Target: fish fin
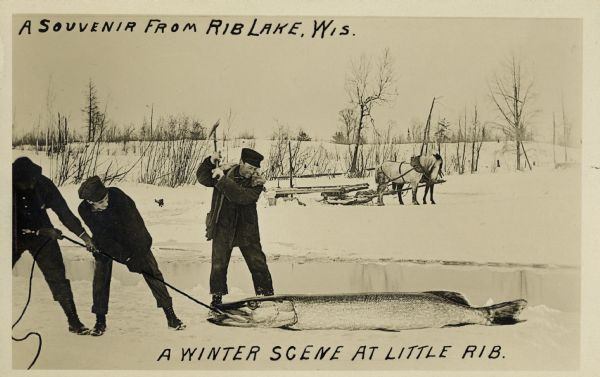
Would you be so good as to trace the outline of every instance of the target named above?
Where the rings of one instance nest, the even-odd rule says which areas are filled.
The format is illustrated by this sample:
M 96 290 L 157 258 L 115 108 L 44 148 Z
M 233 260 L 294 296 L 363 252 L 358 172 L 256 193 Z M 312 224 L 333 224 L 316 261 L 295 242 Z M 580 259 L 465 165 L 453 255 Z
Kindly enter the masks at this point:
M 224 325 L 223 322 L 223 320 L 227 317 L 223 316 L 219 316 L 221 317 L 210 317 L 206 319 L 209 322 L 216 325 Z
M 498 304 L 490 306 L 486 308 L 489 314 L 489 319 L 492 324 L 503 325 L 519 323 L 518 317 L 520 313 L 527 305 L 527 300 L 522 300 L 517 300 Z
M 238 311 L 232 311 L 234 312 L 219 309 L 219 312 L 211 312 L 209 315 L 208 321 L 214 324 L 220 324 L 226 321 L 242 323 L 248 323 L 248 319 L 245 317 L 245 313 Z
M 279 327 L 284 330 L 293 331 L 302 331 L 302 330 L 290 327 L 294 325 L 286 325 L 284 326 Z
M 443 326 L 446 327 L 462 327 L 468 325 L 467 323 L 461 323 L 459 324 L 450 324 Z
M 207 321 L 211 323 L 219 326 L 240 327 L 253 327 L 253 325 L 249 323 L 243 323 L 236 321 L 230 319 L 232 318 L 227 317 L 224 317 L 220 318 L 207 318 Z
M 432 294 L 462 305 L 470 306 L 470 304 L 467 300 L 461 293 L 449 291 L 428 291 L 424 293 L 427 293 Z
M 375 330 L 379 331 L 392 332 L 399 332 L 402 331 L 397 329 L 381 328 L 376 328 Z

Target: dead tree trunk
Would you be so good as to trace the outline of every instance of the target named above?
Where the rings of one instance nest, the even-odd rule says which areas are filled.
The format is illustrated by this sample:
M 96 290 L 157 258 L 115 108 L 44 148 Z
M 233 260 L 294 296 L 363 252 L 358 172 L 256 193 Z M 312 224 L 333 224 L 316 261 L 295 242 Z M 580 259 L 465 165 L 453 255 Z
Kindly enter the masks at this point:
M 291 140 L 288 139 L 289 157 L 289 174 L 290 186 L 292 189 L 293 185 L 293 175 L 294 169 L 292 161 L 293 158 L 292 153 Z
M 520 62 L 513 56 L 508 67 L 508 70 L 503 78 L 496 76 L 493 84 L 490 88 L 491 97 L 495 105 L 505 122 L 503 126 L 503 130 L 508 140 L 514 140 L 516 149 L 516 166 L 517 170 L 521 170 L 521 143 L 527 134 L 527 128 L 529 120 L 535 113 L 527 103 L 531 98 L 531 90 L 533 86 L 533 81 L 528 79 L 529 83 L 524 83 L 524 77 L 521 72 Z
M 423 136 L 423 140 L 422 145 L 420 151 L 420 155 L 423 155 L 424 151 L 426 154 L 428 149 L 429 133 L 431 117 L 432 112 L 436 98 L 434 97 L 432 101 L 432 102 L 427 120 Z
M 457 173 L 461 175 L 460 160 L 461 162 L 460 155 L 460 143 L 462 130 L 461 125 L 462 120 L 459 117 L 458 126 L 456 153 Z
M 566 163 L 568 159 L 567 151 L 567 147 L 568 135 L 567 125 L 564 108 L 564 102 L 562 105 L 563 129 L 563 134 L 564 154 L 564 162 Z
M 526 160 L 528 166 L 531 171 L 532 169 L 532 167 L 527 155 L 525 148 L 522 142 L 520 144 L 524 154 L 524 156 Z
M 555 115 L 553 112 L 553 158 L 554 166 L 555 168 L 557 164 L 556 161 L 556 128 Z
M 358 154 L 359 148 L 361 144 L 361 132 L 363 128 L 364 124 L 365 109 L 361 105 L 358 121 L 358 126 L 356 134 L 356 143 L 351 164 L 350 172 L 357 173 L 357 164 Z
M 153 104 L 151 105 L 151 109 L 150 126 L 150 140 L 152 140 L 153 128 Z
M 485 139 L 485 125 L 482 125 L 480 133 L 480 137 L 478 143 L 479 143 L 476 150 L 476 154 L 475 171 L 478 171 L 478 163 L 480 155 L 480 151 L 482 147 L 483 143 Z
M 464 123 L 465 129 L 463 147 L 462 156 L 461 169 L 461 173 L 459 174 L 464 174 L 465 168 L 465 155 L 466 151 L 467 135 L 467 123 L 466 108 L 465 110 L 465 114 Z
M 475 157 L 476 143 L 478 132 L 477 128 L 478 124 L 477 113 L 477 108 L 475 105 L 474 113 L 473 126 L 471 138 L 472 138 L 471 143 L 471 159 L 470 170 L 471 174 L 476 170 L 475 163 Z

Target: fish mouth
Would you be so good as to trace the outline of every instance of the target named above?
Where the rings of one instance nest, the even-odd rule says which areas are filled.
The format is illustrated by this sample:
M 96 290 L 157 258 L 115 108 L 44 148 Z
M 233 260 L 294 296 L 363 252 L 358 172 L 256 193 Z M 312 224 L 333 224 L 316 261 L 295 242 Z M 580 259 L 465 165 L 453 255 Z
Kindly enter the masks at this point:
M 298 319 L 296 311 L 293 302 L 289 300 L 262 300 L 250 300 L 238 303 L 234 306 L 225 304 L 219 308 L 220 313 L 214 315 L 207 320 L 214 324 L 223 326 L 246 327 L 262 327 L 269 328 L 288 327 L 297 323 Z

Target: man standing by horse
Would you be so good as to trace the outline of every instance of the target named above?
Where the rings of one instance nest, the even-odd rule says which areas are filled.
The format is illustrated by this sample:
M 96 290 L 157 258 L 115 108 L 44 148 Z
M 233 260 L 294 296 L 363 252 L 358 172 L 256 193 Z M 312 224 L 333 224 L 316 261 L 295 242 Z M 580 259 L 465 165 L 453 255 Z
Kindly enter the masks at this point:
M 261 245 L 260 240 L 256 203 L 264 187 L 265 179 L 257 173 L 264 156 L 250 148 L 242 148 L 240 164 L 218 167 L 221 157 L 219 152 L 214 153 L 202 162 L 197 171 L 197 179 L 202 185 L 214 188 L 212 198 L 211 209 L 206 218 L 207 234 L 207 239 L 212 241 L 212 259 L 210 279 L 210 293 L 213 295 L 211 305 L 216 307 L 222 303 L 222 296 L 228 293 L 227 282 L 227 271 L 233 247 L 238 246 L 252 275 L 253 283 L 256 295 L 262 295 L 269 296 L 274 294 L 272 280 Z

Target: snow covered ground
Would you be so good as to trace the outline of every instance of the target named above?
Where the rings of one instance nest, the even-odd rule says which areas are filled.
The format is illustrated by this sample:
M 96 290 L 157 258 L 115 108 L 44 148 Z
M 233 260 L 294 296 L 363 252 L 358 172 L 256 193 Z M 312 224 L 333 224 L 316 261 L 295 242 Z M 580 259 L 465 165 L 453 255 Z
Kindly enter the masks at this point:
M 176 311 L 189 327 L 183 332 L 168 332 L 164 318 L 140 276 L 130 274 L 122 266 L 115 266 L 107 333 L 99 338 L 77 336 L 66 333 L 66 321 L 39 272 L 35 274 L 32 302 L 24 319 L 15 331 L 16 336 L 35 329 L 44 335 L 44 348 L 35 368 L 44 369 L 438 369 L 541 369 L 548 370 L 577 368 L 579 360 L 581 177 L 579 165 L 569 169 L 538 167 L 532 172 L 506 172 L 446 176 L 447 182 L 436 187 L 436 206 L 399 206 L 396 197 L 385 196 L 386 206 L 332 206 L 321 203 L 319 194 L 300 197 L 306 206 L 280 200 L 271 207 L 263 197 L 258 205 L 262 242 L 271 266 L 277 293 L 326 293 L 393 290 L 400 291 L 443 289 L 462 291 L 474 305 L 524 297 L 531 303 L 522 315 L 526 321 L 513 326 L 473 326 L 405 331 L 399 333 L 376 331 L 310 331 L 294 332 L 276 329 L 222 328 L 206 323 L 207 310 L 173 292 Z M 118 185 L 134 199 L 154 239 L 154 250 L 166 280 L 197 298 L 208 301 L 209 242 L 204 239 L 204 217 L 210 205 L 211 190 L 197 185 L 173 189 L 125 182 Z M 63 253 L 82 320 L 91 326 L 95 317 L 90 313 L 92 258 L 83 250 L 63 242 Z M 234 252 L 230 273 L 230 300 L 253 295 L 250 278 L 238 252 Z M 30 257 L 26 254 L 13 271 L 13 318 L 19 314 L 26 297 Z M 450 345 L 446 358 L 435 357 L 385 360 L 390 346 L 397 355 L 402 347 L 431 346 L 433 354 Z M 307 344 L 310 354 L 319 346 L 342 346 L 338 360 L 298 360 Z M 233 351 L 223 362 L 224 349 L 215 360 L 197 359 L 201 348 L 245 346 L 241 360 L 232 360 Z M 26 367 L 34 353 L 34 342 L 13 343 L 13 368 Z M 297 181 L 295 185 L 357 183 L 366 180 L 326 179 Z M 60 188 L 73 211 L 79 205 L 75 185 Z M 376 347 L 372 360 L 352 359 L 360 346 Z M 481 357 L 461 358 L 467 345 L 477 345 Z M 199 348 L 191 361 L 181 361 L 181 348 Z M 246 360 L 250 346 L 260 346 L 255 362 Z M 171 360 L 157 360 L 165 348 L 172 348 Z M 287 361 L 284 351 L 293 345 L 296 358 Z M 282 359 L 272 360 L 275 346 L 282 346 Z M 160 208 L 153 200 L 163 198 L 166 206 Z M 499 345 L 500 357 L 492 351 Z

